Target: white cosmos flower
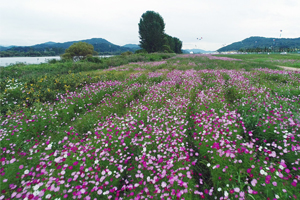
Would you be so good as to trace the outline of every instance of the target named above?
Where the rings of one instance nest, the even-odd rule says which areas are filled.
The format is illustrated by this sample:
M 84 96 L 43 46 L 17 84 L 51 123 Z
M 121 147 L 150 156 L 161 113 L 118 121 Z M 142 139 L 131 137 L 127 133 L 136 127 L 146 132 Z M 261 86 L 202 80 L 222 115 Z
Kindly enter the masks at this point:
M 279 168 L 282 170 L 285 168 L 281 165 L 279 165 Z
M 229 196 L 227 195 L 229 195 L 227 191 L 224 191 L 224 196 L 227 197 Z
M 260 174 L 264 175 L 268 175 L 267 174 L 262 168 L 260 171 Z
M 109 194 L 109 191 L 106 191 L 102 194 L 106 195 Z
M 34 196 L 37 196 L 40 192 L 41 191 L 35 190 L 33 193 Z
M 33 190 L 38 190 L 39 189 L 39 185 L 35 185 L 33 188 Z

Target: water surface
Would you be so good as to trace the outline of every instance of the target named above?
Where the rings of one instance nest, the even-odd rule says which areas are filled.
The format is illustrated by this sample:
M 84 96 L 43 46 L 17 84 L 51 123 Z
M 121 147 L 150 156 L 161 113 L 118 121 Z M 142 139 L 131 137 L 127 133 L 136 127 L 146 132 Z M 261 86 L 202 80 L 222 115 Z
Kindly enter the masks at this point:
M 8 66 L 12 64 L 20 63 L 31 64 L 36 64 L 45 63 L 49 60 L 53 59 L 60 60 L 60 56 L 50 56 L 46 57 L 0 57 L 0 66 L 4 67 Z M 100 57 L 110 57 L 113 55 L 106 55 L 104 56 L 97 56 Z

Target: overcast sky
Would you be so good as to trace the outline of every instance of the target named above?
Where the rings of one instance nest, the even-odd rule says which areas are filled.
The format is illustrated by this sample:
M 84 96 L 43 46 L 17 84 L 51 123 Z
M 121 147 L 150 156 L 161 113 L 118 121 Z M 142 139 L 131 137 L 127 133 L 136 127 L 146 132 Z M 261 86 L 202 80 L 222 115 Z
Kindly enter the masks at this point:
M 183 43 L 183 49 L 188 49 L 195 48 L 207 50 L 216 50 L 226 45 L 239 41 L 251 36 L 258 36 L 279 38 L 282 29 L 281 38 L 295 38 L 300 37 L 300 16 L 299 12 L 300 8 L 300 0 L 104 0 L 0 0 L 0 45 L 7 45 L 27 46 L 51 41 L 56 42 L 63 42 L 94 38 L 103 38 L 116 45 L 135 44 L 139 44 L 138 24 L 142 14 L 149 10 L 157 12 L 162 16 L 166 25 L 165 32 L 171 36 L 179 38 Z M 196 40 L 202 37 L 202 40 Z

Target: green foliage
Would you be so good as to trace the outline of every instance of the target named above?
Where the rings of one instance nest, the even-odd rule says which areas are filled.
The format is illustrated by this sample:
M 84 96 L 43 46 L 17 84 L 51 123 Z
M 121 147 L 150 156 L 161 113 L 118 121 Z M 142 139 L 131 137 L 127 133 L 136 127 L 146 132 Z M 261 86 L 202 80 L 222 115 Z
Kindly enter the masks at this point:
M 86 61 L 94 63 L 103 63 L 102 59 L 101 59 L 98 57 L 88 57 L 87 56 Z
M 154 54 L 133 54 L 126 56 L 115 56 L 107 58 L 88 57 L 84 60 L 75 63 L 71 61 L 57 61 L 51 65 L 51 62 L 38 65 L 29 65 L 21 64 L 0 68 L 0 113 L 5 114 L 19 109 L 25 106 L 31 106 L 35 103 L 40 102 L 55 101 L 57 93 L 64 93 L 67 91 L 71 92 L 78 88 L 82 87 L 82 84 L 88 84 L 108 80 L 124 80 L 125 76 L 124 73 L 109 71 L 105 73 L 99 74 L 99 69 L 105 69 L 112 66 L 118 66 L 134 62 L 140 62 L 157 61 L 175 56 L 173 54 L 152 53 Z M 85 73 L 88 71 L 92 71 L 95 70 L 95 73 Z
M 139 27 L 140 42 L 140 46 L 148 52 L 150 53 L 152 52 L 156 52 L 161 51 L 164 43 L 164 32 L 165 26 L 163 18 L 157 13 L 153 11 L 147 11 L 147 12 L 143 14 L 138 25 Z
M 140 50 L 136 50 L 135 53 L 136 54 L 144 54 L 149 53 L 144 49 L 138 49 Z
M 130 51 L 127 51 L 125 52 L 124 52 L 120 55 L 125 56 L 131 55 L 134 54 Z
M 53 64 L 57 63 L 57 59 L 51 59 L 47 61 L 49 64 Z
M 182 43 L 178 38 L 169 36 L 169 35 L 164 33 L 165 24 L 164 23 L 163 19 L 159 14 L 152 11 L 147 11 L 147 12 L 143 14 L 139 24 L 139 31 L 141 42 L 140 40 L 140 45 L 144 50 L 145 51 L 151 53 L 151 52 L 178 53 L 182 53 L 181 49 L 182 47 Z M 137 51 L 142 53 L 142 50 Z
M 0 57 L 24 57 L 43 56 L 54 56 L 62 54 L 64 51 L 64 49 L 60 47 L 44 48 L 26 47 L 13 47 L 4 51 L 0 51 Z
M 164 48 L 166 46 L 170 48 L 171 49 L 167 52 L 173 53 L 174 52 L 178 54 L 180 54 L 183 52 L 181 51 L 182 45 L 182 40 L 181 42 L 178 38 L 169 36 L 170 35 L 165 34 L 164 42 L 165 42 Z M 167 50 L 169 49 L 165 49 L 163 50 Z
M 166 53 L 174 53 L 174 51 L 172 51 L 169 45 L 163 45 L 163 51 Z
M 64 54 L 62 55 L 61 56 L 62 59 L 69 60 L 77 61 L 85 59 L 88 57 L 92 57 L 93 53 L 94 53 L 94 49 L 93 45 L 83 42 L 73 43 L 68 49 L 67 48 Z
M 275 68 L 275 66 L 286 66 L 291 67 L 300 68 L 300 54 L 295 54 L 289 53 L 291 54 L 282 55 L 278 53 L 269 53 L 269 55 L 252 53 L 253 54 L 229 54 L 223 55 L 225 54 L 219 55 L 215 55 L 217 56 L 233 58 L 238 59 L 242 59 L 240 60 L 246 61 L 246 63 L 242 63 L 243 65 L 247 64 L 248 65 L 255 65 L 261 67 L 266 66 L 264 67 L 276 69 Z

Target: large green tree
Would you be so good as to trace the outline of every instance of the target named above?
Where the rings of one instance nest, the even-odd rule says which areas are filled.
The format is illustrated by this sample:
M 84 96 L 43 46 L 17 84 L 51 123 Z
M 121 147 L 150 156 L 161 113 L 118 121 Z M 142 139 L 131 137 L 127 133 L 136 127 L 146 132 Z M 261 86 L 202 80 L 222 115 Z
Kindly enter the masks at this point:
M 164 41 L 165 33 L 164 35 L 165 24 L 163 18 L 157 13 L 153 11 L 146 11 L 142 16 L 138 25 L 139 27 L 140 43 L 140 47 L 144 49 L 149 53 L 154 52 L 162 51 L 163 49 Z
M 183 52 L 181 50 L 182 46 L 182 40 L 181 42 L 178 38 L 174 37 L 169 36 L 171 35 L 165 34 L 164 41 L 164 51 L 166 51 L 170 53 L 177 53 L 179 54 Z
M 94 49 L 93 45 L 89 44 L 85 42 L 80 42 L 72 44 L 69 48 L 65 50 L 65 53 L 61 55 L 61 58 L 64 59 L 71 59 L 75 61 L 77 61 L 85 59 L 88 57 L 92 57 L 95 52 L 94 53 Z

